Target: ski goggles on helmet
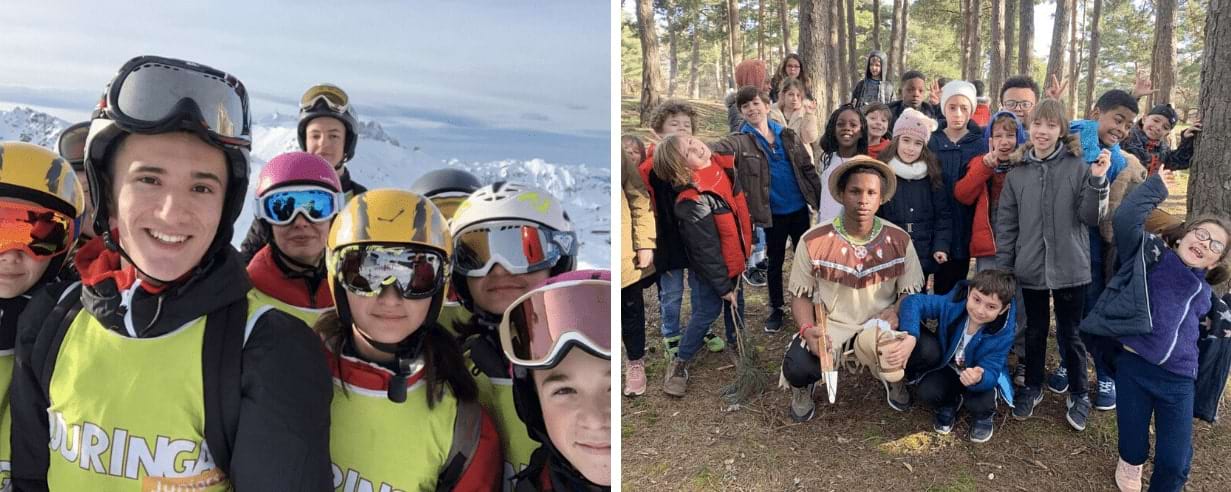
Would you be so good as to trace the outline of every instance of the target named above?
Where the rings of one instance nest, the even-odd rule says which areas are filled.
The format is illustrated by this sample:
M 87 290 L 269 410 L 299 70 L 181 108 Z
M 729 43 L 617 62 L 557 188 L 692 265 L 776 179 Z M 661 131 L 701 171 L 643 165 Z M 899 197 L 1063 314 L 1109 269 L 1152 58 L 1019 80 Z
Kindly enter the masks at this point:
M 421 247 L 371 244 L 359 244 L 339 248 L 335 253 L 336 277 L 343 288 L 356 295 L 367 297 L 377 297 L 386 286 L 395 286 L 403 299 L 421 299 L 433 297 L 443 288 L 446 276 L 446 260 L 443 254 L 435 250 Z
M 108 88 L 102 109 L 121 129 L 133 133 L 161 133 L 181 129 L 199 132 L 218 144 L 247 148 L 251 148 L 249 103 L 247 93 L 242 83 L 233 76 L 210 67 L 187 61 L 153 56 L 142 56 L 131 60 L 124 65 Z
M 323 102 L 327 108 L 335 112 L 342 113 L 346 112 L 349 108 L 349 98 L 345 91 L 338 87 L 331 84 L 318 84 L 309 88 L 303 95 L 300 102 L 300 110 L 304 111 L 312 109 Z
M 90 126 L 90 122 L 83 122 L 72 125 L 62 132 L 58 139 L 57 146 L 57 153 L 67 161 L 76 171 L 84 170 L 83 165 L 85 158 L 85 148 Z
M 441 212 L 446 219 L 451 219 L 460 205 L 469 197 L 469 193 L 459 192 L 446 192 L 430 196 L 429 199 Z
M 29 204 L 0 201 L 0 251 L 20 250 L 33 257 L 42 258 L 51 257 L 66 252 L 74 241 L 78 225 L 75 219 L 61 212 Z
M 453 266 L 459 273 L 469 277 L 482 277 L 488 274 L 493 266 L 498 263 L 512 274 L 524 274 L 551 268 L 563 257 L 576 255 L 577 242 L 575 234 L 570 231 L 556 231 L 540 225 L 520 221 L 487 223 L 460 233 L 455 239 Z
M 610 309 L 611 285 L 609 281 L 588 279 L 554 283 L 530 291 L 513 302 L 505 313 L 499 329 L 502 348 L 505 354 L 513 364 L 532 369 L 553 368 L 574 345 L 600 357 L 610 359 Z
M 292 223 L 297 215 L 302 215 L 311 222 L 324 222 L 330 220 L 338 214 L 344 203 L 341 194 L 323 188 L 312 186 L 292 186 L 273 190 L 258 198 L 256 206 L 257 217 L 275 225 L 286 225 Z

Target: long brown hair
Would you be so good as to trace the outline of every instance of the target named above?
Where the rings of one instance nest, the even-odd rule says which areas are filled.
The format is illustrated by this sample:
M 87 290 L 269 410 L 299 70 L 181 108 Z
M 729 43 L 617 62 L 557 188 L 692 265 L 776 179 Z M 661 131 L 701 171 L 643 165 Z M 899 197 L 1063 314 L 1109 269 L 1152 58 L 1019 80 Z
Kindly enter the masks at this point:
M 772 87 L 779 87 L 782 81 L 790 77 L 786 72 L 786 64 L 788 60 L 795 59 L 800 66 L 800 73 L 797 78 L 802 82 L 806 95 L 811 93 L 811 89 L 812 85 L 807 73 L 806 65 L 800 56 L 795 53 L 789 53 L 784 58 L 780 64 L 778 69 L 772 78 L 771 83 Z M 784 91 L 780 90 L 779 94 Z
M 424 380 L 426 386 L 429 410 L 444 397 L 444 387 L 448 386 L 454 397 L 461 401 L 474 401 L 477 397 L 477 387 L 468 370 L 461 349 L 451 335 L 434 320 L 428 320 L 418 329 L 423 331 L 420 353 L 424 363 Z M 342 321 L 336 311 L 329 311 L 320 317 L 314 326 L 314 330 L 322 336 L 325 344 L 333 354 L 331 362 L 336 372 L 345 381 L 345 369 L 342 365 L 342 353 L 352 341 L 352 327 Z M 342 385 L 344 392 L 347 385 Z
M 1178 247 L 1180 241 L 1189 233 L 1201 225 L 1211 224 L 1221 228 L 1231 236 L 1231 221 L 1217 215 L 1201 215 L 1192 220 L 1175 225 L 1162 231 L 1160 235 L 1166 244 L 1173 249 Z M 1226 246 L 1219 259 L 1206 273 L 1206 281 L 1213 286 L 1231 280 L 1231 267 L 1227 263 L 1228 256 L 1231 252 Z
M 692 181 L 692 172 L 687 166 L 682 144 L 684 136 L 678 135 L 671 135 L 661 141 L 656 147 L 653 158 L 653 171 L 657 176 L 675 187 L 685 186 Z
M 938 161 L 929 149 L 926 141 L 921 149 L 919 159 L 926 163 L 928 177 L 934 191 L 940 190 L 943 186 L 943 172 Z M 889 144 L 877 157 L 882 162 L 888 163 L 893 159 L 898 158 L 899 137 L 894 137 Z M 906 164 L 914 164 L 912 163 L 903 163 Z

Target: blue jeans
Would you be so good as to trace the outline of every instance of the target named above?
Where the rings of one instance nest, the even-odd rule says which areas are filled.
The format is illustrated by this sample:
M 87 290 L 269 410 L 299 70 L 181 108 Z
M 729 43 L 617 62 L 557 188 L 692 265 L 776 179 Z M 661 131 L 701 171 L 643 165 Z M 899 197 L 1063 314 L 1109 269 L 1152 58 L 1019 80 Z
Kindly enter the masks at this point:
M 747 262 L 747 267 L 752 268 L 765 259 L 766 239 L 765 233 L 763 228 L 759 226 L 753 226 L 753 232 L 752 251 Z
M 1195 381 L 1167 371 L 1130 352 L 1123 351 L 1117 360 L 1116 384 L 1118 393 L 1116 409 L 1119 439 L 1119 456 L 1131 465 L 1141 465 L 1149 458 L 1149 429 L 1152 415 L 1155 423 L 1155 452 L 1153 472 L 1150 479 L 1150 491 L 1180 491 L 1187 480 L 1192 456 L 1193 408 L 1195 396 Z
M 690 275 L 688 280 L 691 291 L 691 302 L 692 312 L 679 347 L 677 357 L 685 361 L 690 361 L 701 348 L 704 342 L 704 336 L 709 332 L 711 324 L 721 315 L 723 316 L 728 344 L 735 344 L 735 321 L 731 316 L 731 311 L 726 302 L 721 299 L 718 292 L 704 280 L 695 275 Z M 742 290 L 738 290 L 738 314 L 742 320 L 744 314 L 744 301 Z
M 657 283 L 660 313 L 661 333 L 664 338 L 670 338 L 680 335 L 681 329 L 680 318 L 684 289 L 685 269 L 677 269 L 659 273 Z M 696 301 L 694 293 L 693 298 L 694 306 Z

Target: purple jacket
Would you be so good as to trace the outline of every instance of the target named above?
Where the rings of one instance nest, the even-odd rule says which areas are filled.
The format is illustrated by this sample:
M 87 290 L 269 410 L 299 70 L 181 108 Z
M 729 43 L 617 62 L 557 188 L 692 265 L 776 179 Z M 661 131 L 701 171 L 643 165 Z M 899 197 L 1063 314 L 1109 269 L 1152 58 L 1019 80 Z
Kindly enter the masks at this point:
M 1211 287 L 1205 282 L 1203 269 L 1193 269 L 1184 264 L 1170 248 L 1162 247 L 1160 258 L 1147 275 L 1148 300 L 1153 331 L 1145 335 L 1121 337 L 1119 341 L 1145 359 L 1172 373 L 1196 380 L 1198 371 L 1198 354 L 1197 345 L 1200 321 L 1211 309 Z

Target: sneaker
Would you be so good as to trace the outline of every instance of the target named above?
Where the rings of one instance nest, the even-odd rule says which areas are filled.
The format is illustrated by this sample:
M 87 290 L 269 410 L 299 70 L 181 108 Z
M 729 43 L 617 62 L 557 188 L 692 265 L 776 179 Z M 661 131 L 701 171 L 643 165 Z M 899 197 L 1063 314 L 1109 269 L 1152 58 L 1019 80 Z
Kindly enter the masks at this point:
M 800 388 L 792 387 L 792 397 L 789 409 L 789 413 L 794 422 L 805 422 L 811 420 L 815 415 L 815 403 L 812 397 L 815 384 L 810 384 L 805 387 Z
M 638 396 L 644 394 L 647 386 L 644 361 L 642 360 L 627 361 L 625 379 L 625 387 L 623 393 L 626 396 Z
M 682 336 L 682 334 L 670 337 L 664 337 L 663 342 L 665 347 L 664 354 L 668 361 L 674 359 L 678 351 Z
M 912 402 L 910 393 L 905 382 L 900 381 L 895 383 L 884 383 L 886 387 L 888 404 L 893 409 L 900 412 L 904 412 L 909 411 Z
M 686 367 L 688 363 L 678 358 L 672 358 L 667 369 L 663 388 L 665 393 L 672 396 L 680 397 L 684 396 L 687 386 L 687 381 L 689 376 Z
M 767 272 L 769 268 L 768 259 L 764 258 L 759 262 L 755 265 L 755 269 Z
M 1115 478 L 1116 484 L 1121 492 L 1140 492 L 1143 465 L 1132 465 L 1119 458 L 1115 474 Z
M 1066 419 L 1072 428 L 1080 432 L 1085 430 L 1091 405 L 1088 396 L 1075 397 L 1070 396 L 1067 403 L 1068 409 L 1066 413 Z
M 709 351 L 715 353 L 723 351 L 726 347 L 726 343 L 722 338 L 717 336 L 712 333 L 707 333 L 704 337 L 704 345 Z
M 778 333 L 782 328 L 784 320 L 784 310 L 780 307 L 772 308 L 763 331 L 767 333 Z
M 994 432 L 994 414 L 974 420 L 969 438 L 972 443 L 984 443 L 991 439 Z
M 1013 372 L 1013 383 L 1016 387 L 1020 387 L 1025 386 L 1025 380 L 1026 368 L 1024 363 L 1018 362 L 1020 363 L 1016 364 Z
M 934 431 L 942 435 L 948 435 L 952 430 L 956 419 L 957 407 L 943 407 L 936 410 L 934 414 Z
M 1033 415 L 1034 408 L 1042 401 L 1043 397 L 1042 391 L 1038 388 L 1034 388 L 1028 386 L 1020 388 L 1015 397 L 1013 413 L 1013 417 L 1018 420 L 1025 420 L 1029 418 Z
M 767 274 L 766 270 L 758 268 L 752 268 L 750 269 L 746 269 L 742 276 L 744 282 L 750 286 L 759 287 L 767 285 Z
M 1049 391 L 1059 394 L 1062 394 L 1068 391 L 1069 385 L 1066 368 L 1062 366 L 1058 368 L 1055 372 L 1048 376 L 1046 385 Z
M 1095 401 L 1094 408 L 1101 411 L 1108 411 L 1116 408 L 1116 390 L 1114 380 L 1098 380 L 1098 390 Z

